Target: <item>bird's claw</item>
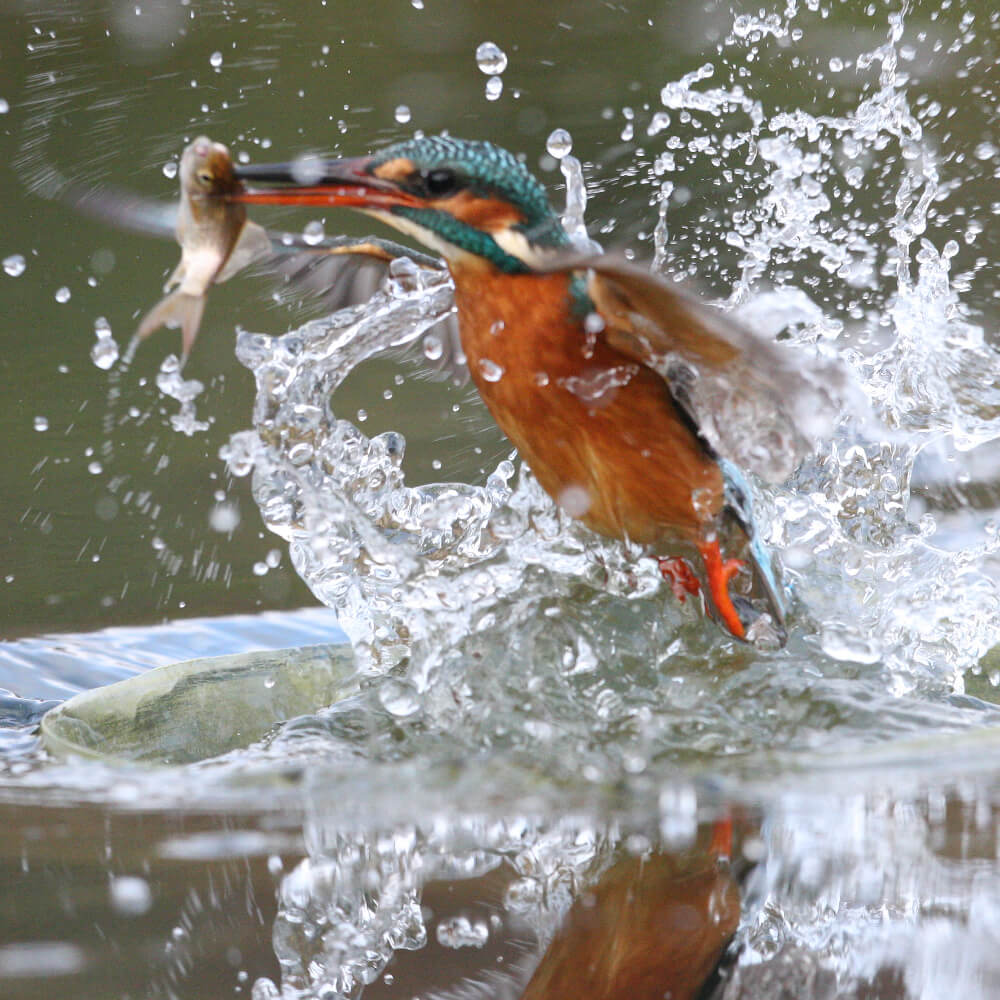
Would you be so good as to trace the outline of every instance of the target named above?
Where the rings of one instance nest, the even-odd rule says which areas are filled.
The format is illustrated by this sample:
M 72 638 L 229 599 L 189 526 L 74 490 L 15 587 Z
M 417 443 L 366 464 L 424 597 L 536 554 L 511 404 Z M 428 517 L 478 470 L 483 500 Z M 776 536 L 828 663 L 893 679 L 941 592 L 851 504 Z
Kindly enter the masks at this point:
M 700 583 L 686 560 L 680 557 L 667 557 L 658 559 L 660 571 L 663 577 L 670 585 L 675 597 L 681 604 L 685 603 L 688 595 L 697 595 L 700 591 Z

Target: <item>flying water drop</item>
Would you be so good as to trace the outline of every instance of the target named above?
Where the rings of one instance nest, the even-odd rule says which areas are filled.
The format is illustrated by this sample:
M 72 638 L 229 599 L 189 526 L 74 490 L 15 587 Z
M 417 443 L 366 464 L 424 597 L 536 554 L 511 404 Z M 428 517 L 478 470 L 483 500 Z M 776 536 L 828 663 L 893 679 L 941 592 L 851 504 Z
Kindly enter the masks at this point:
M 97 367 L 103 370 L 109 370 L 118 359 L 120 354 L 118 345 L 112 336 L 112 331 L 108 320 L 102 316 L 95 321 L 94 328 L 97 339 L 91 349 L 90 355 L 93 362 Z
M 303 239 L 308 245 L 315 246 L 322 242 L 325 236 L 325 229 L 323 223 L 318 220 L 313 220 L 306 224 L 303 231 Z
M 489 40 L 478 45 L 476 52 L 476 61 L 479 68 L 484 74 L 492 76 L 503 73 L 509 63 L 506 54 L 494 43 Z
M 17 277 L 24 273 L 26 266 L 25 258 L 19 254 L 14 254 L 3 259 L 3 269 L 8 276 Z
M 572 148 L 572 139 L 570 133 L 566 130 L 562 128 L 556 128 L 548 137 L 546 144 L 547 152 L 555 159 L 560 160 L 571 152 Z

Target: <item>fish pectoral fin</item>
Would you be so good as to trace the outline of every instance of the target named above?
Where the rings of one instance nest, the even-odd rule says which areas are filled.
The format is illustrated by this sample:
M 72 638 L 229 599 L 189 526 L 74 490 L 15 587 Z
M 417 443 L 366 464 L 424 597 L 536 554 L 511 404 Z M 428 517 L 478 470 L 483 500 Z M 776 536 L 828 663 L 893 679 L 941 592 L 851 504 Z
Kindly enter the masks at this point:
M 230 255 L 215 278 L 215 283 L 224 282 L 241 270 L 257 261 L 271 256 L 274 252 L 270 238 L 264 228 L 248 220 L 244 225 L 240 235 Z
M 165 293 L 169 293 L 176 287 L 182 284 L 186 276 L 186 265 L 183 256 L 165 283 L 163 289 Z
M 193 295 L 177 290 L 168 295 L 149 311 L 140 324 L 134 337 L 135 341 L 142 341 L 162 326 L 181 327 L 182 333 L 182 358 L 186 359 L 196 338 L 205 306 L 205 297 L 201 295 Z

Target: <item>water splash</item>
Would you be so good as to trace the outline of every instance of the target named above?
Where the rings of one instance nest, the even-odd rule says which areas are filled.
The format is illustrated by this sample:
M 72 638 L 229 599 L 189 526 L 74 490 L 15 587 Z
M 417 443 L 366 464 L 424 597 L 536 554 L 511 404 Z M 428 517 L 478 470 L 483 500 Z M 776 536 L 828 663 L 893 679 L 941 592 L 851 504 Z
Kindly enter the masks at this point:
M 181 363 L 176 355 L 170 354 L 163 360 L 156 378 L 156 385 L 162 394 L 175 400 L 181 404 L 178 413 L 170 415 L 171 428 L 190 437 L 199 432 L 207 430 L 211 425 L 211 419 L 203 421 L 197 418 L 195 400 L 204 390 L 204 384 L 195 379 L 185 380 L 181 374 Z
M 650 171 L 649 182 L 659 194 L 659 222 L 653 239 L 659 267 L 672 264 L 666 242 L 667 202 L 676 184 L 663 176 L 682 170 L 676 150 L 685 152 L 690 170 L 709 157 L 757 178 L 759 195 L 734 209 L 725 242 L 742 255 L 729 300 L 753 326 L 764 323 L 791 343 L 828 345 L 852 366 L 884 426 L 846 424 L 827 451 L 806 463 L 785 490 L 772 497 L 772 539 L 791 556 L 798 597 L 820 618 L 821 646 L 830 656 L 887 662 L 892 690 L 912 690 L 914 685 L 950 683 L 961 690 L 961 677 L 997 640 L 998 587 L 981 569 L 995 554 L 996 538 L 987 531 L 959 551 L 938 542 L 936 517 L 911 504 L 914 462 L 928 450 L 951 455 L 995 441 L 1000 431 L 998 387 L 981 377 L 1000 362 L 983 329 L 969 316 L 950 273 L 959 242 L 946 238 L 940 248 L 927 236 L 935 208 L 949 191 L 907 90 L 909 75 L 898 66 L 906 20 L 899 13 L 890 15 L 886 42 L 856 58 L 857 72 L 870 74 L 856 105 L 841 115 L 814 115 L 802 109 L 768 108 L 741 87 L 704 87 L 719 71 L 711 63 L 662 88 L 661 104 L 694 128 L 705 114 L 729 132 L 705 145 L 697 135 L 685 145 L 672 135 Z M 736 47 L 788 35 L 786 21 L 738 16 L 730 43 Z M 884 227 L 872 226 L 871 213 L 886 210 L 875 202 L 866 213 L 854 209 L 877 164 L 876 189 L 885 193 L 893 212 Z M 808 289 L 794 285 L 789 264 L 810 283 Z M 769 280 L 779 287 L 761 292 L 760 284 Z

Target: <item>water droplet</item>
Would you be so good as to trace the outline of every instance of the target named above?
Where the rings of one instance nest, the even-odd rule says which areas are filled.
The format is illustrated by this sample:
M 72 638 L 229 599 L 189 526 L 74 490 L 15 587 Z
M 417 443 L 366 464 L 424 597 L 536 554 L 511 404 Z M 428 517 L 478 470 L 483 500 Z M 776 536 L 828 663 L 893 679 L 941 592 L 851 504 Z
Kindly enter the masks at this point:
M 407 105 L 401 104 L 396 107 L 394 116 L 397 123 L 404 124 L 410 122 L 412 116 L 410 109 Z
M 395 679 L 390 679 L 383 683 L 379 690 L 379 698 L 384 708 L 394 716 L 398 718 L 406 718 L 418 712 L 421 707 L 421 702 L 418 694 L 410 683 Z
M 411 0 L 411 4 L 414 9 L 419 10 L 424 10 L 424 4 L 423 0 Z
M 308 441 L 299 441 L 289 447 L 288 454 L 288 459 L 293 465 L 298 466 L 303 465 L 311 460 L 314 454 L 314 449 L 312 444 Z
M 570 134 L 566 129 L 558 128 L 550 133 L 546 142 L 546 148 L 549 154 L 557 160 L 561 159 L 570 153 L 572 149 L 572 138 Z
M 209 60 L 212 67 L 217 68 L 221 67 L 223 63 L 223 56 L 221 51 L 214 51 L 211 55 Z
M 119 358 L 119 348 L 112 336 L 110 325 L 104 317 L 99 317 L 95 322 L 95 332 L 98 338 L 91 349 L 90 355 L 93 362 L 97 367 L 103 370 L 109 370 Z
M 44 416 L 35 416 L 33 425 L 35 431 L 42 432 L 49 430 L 49 420 Z
M 231 502 L 220 502 L 214 506 L 209 515 L 209 525 L 215 531 L 221 533 L 230 533 L 239 525 L 241 518 L 238 506 Z
M 290 166 L 290 172 L 293 179 L 298 185 L 309 186 L 318 183 L 325 174 L 325 164 L 321 157 L 314 154 L 305 154 L 295 159 Z
M 9 102 L 6 99 L 0 98 L 0 114 L 5 114 L 9 112 L 10 108 Z
M 505 370 L 502 366 L 487 358 L 482 358 L 479 362 L 479 367 L 483 377 L 486 381 L 492 383 L 497 382 L 503 377 Z
M 178 163 L 174 160 L 165 162 L 162 168 L 162 172 L 166 178 L 173 179 L 177 177 L 178 173 Z
M 270 568 L 276 568 L 280 565 L 281 559 L 281 550 L 277 549 L 270 549 L 265 557 L 265 561 Z
M 104 275 L 110 273 L 115 267 L 116 259 L 113 251 L 107 248 L 100 248 L 92 254 L 90 263 L 93 270 L 99 275 Z
M 558 497 L 557 503 L 572 517 L 577 518 L 583 517 L 591 506 L 591 496 L 586 488 L 576 485 L 570 485 L 561 491 Z
M 492 76 L 486 81 L 485 94 L 487 100 L 492 101 L 498 100 L 502 94 L 503 88 L 503 80 L 498 76 Z
M 306 243 L 310 245 L 317 245 L 322 242 L 325 237 L 325 228 L 322 222 L 318 220 L 313 220 L 306 224 L 303 233 L 303 238 Z
M 26 262 L 24 256 L 19 254 L 14 254 L 3 259 L 3 267 L 6 274 L 13 277 L 17 277 L 24 273 L 26 266 Z
M 998 153 L 998 148 L 992 143 L 987 141 L 983 141 L 976 146 L 974 152 L 978 160 L 988 160 L 996 158 Z
M 444 351 L 444 346 L 440 337 L 435 334 L 427 334 L 423 341 L 423 353 L 428 359 L 433 361 L 442 358 Z
M 483 948 L 487 941 L 489 936 L 489 930 L 485 922 L 481 921 L 471 922 L 466 916 L 457 916 L 440 921 L 437 927 L 437 937 L 438 943 L 445 947 L 456 949 L 464 947 Z
M 266 563 L 262 561 L 258 561 L 253 564 L 252 570 L 255 576 L 262 576 L 266 575 L 268 571 L 268 567 Z
M 66 286 L 62 286 L 55 292 L 55 299 L 58 303 L 63 304 L 69 301 L 71 297 L 70 289 Z
M 103 467 L 99 461 L 93 461 L 88 464 L 88 472 L 93 475 L 100 475 L 103 471 Z
M 494 43 L 489 40 L 478 45 L 476 52 L 476 61 L 479 68 L 484 74 L 493 75 L 503 73 L 507 66 L 508 61 L 505 53 Z
M 273 981 L 266 977 L 259 977 L 254 983 L 251 989 L 251 1000 L 280 1000 L 280 991 Z
M 152 891 L 148 882 L 143 878 L 135 876 L 116 876 L 111 879 L 109 890 L 112 908 L 119 914 L 130 917 L 143 915 L 152 907 L 153 899 Z
M 825 628 L 822 635 L 821 644 L 823 651 L 833 659 L 864 664 L 872 664 L 879 661 L 882 649 L 876 639 L 858 634 L 855 630 L 843 626 L 831 625 Z

